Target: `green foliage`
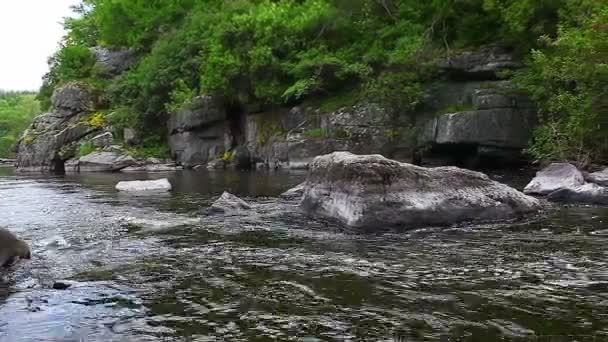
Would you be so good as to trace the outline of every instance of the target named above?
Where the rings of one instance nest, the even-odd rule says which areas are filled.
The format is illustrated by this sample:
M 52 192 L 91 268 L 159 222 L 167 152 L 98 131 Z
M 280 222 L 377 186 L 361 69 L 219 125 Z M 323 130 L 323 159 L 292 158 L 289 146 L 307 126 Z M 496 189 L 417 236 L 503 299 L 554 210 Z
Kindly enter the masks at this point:
M 92 153 L 96 151 L 96 147 L 94 145 L 91 141 L 86 141 L 80 145 L 78 150 L 77 152 L 77 156 L 78 158 Z
M 416 108 L 423 94 L 423 90 L 422 85 L 419 80 L 419 75 L 411 72 L 384 72 L 379 77 L 367 84 L 367 93 L 370 98 L 381 105 L 395 116 L 410 113 Z
M 170 149 L 166 142 L 160 138 L 154 136 L 150 136 L 145 138 L 142 144 L 128 148 L 127 150 L 131 156 L 132 155 L 137 158 L 166 158 L 170 157 Z
M 318 139 L 327 137 L 328 135 L 328 131 L 322 128 L 314 128 L 312 129 L 306 130 L 303 135 L 309 138 L 314 138 Z
M 528 152 L 536 157 L 545 160 L 570 160 L 584 166 L 592 160 L 608 160 L 608 63 L 608 8 L 590 0 L 581 0 L 567 12 L 568 21 L 562 25 L 556 38 L 542 37 L 543 41 L 547 46 L 542 50 L 533 50 L 528 69 L 518 74 L 516 79 L 520 87 L 531 95 L 539 105 L 541 126 L 536 132 L 534 141 Z
M 40 104 L 35 98 L 35 94 L 15 92 L 8 93 L 0 91 L 0 157 L 13 157 L 11 149 L 17 141 L 22 133 L 27 127 L 34 116 L 40 114 Z

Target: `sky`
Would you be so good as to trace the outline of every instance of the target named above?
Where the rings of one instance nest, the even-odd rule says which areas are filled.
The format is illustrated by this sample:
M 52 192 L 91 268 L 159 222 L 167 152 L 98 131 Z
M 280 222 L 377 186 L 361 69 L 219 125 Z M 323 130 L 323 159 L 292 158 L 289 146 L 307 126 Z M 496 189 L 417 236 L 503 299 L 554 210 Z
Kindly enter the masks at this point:
M 48 70 L 47 60 L 57 49 L 64 32 L 61 23 L 63 18 L 67 16 L 73 16 L 69 6 L 79 3 L 79 0 L 0 0 L 0 89 L 7 90 L 38 90 L 42 82 L 42 77 Z

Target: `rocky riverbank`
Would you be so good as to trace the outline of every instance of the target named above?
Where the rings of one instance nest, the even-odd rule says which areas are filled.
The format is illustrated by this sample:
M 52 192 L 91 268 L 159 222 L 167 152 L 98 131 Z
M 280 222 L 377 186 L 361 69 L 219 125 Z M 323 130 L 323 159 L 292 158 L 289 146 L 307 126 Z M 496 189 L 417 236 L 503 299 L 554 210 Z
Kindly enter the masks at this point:
M 51 112 L 37 116 L 17 145 L 18 157 L 16 163 L 17 171 L 89 172 L 144 171 L 148 172 L 174 170 L 178 167 L 220 169 L 231 168 L 246 169 L 257 168 L 307 168 L 315 157 L 336 151 L 348 151 L 359 154 L 381 154 L 396 160 L 419 163 L 422 159 L 441 159 L 440 164 L 456 164 L 474 167 L 484 158 L 496 163 L 511 163 L 521 159 L 521 151 L 529 141 L 535 123 L 533 107 L 528 99 L 515 91 L 510 81 L 502 77 L 502 71 L 520 68 L 522 63 L 508 51 L 497 46 L 486 46 L 477 50 L 460 52 L 438 63 L 438 75 L 435 81 L 426 85 L 425 94 L 413 113 L 396 116 L 378 105 L 374 98 L 360 98 L 350 93 L 339 100 L 332 98 L 320 98 L 318 103 L 303 103 L 293 107 L 262 111 L 248 103 L 226 103 L 222 98 L 204 95 L 197 97 L 172 114 L 166 123 L 171 159 L 154 162 L 133 157 L 131 150 L 142 142 L 142 133 L 131 127 L 117 129 L 112 124 L 113 113 L 105 114 L 98 111 L 100 101 L 86 84 L 70 83 L 54 91 Z M 99 66 L 111 81 L 130 67 L 127 61 L 128 51 L 96 49 L 95 54 Z

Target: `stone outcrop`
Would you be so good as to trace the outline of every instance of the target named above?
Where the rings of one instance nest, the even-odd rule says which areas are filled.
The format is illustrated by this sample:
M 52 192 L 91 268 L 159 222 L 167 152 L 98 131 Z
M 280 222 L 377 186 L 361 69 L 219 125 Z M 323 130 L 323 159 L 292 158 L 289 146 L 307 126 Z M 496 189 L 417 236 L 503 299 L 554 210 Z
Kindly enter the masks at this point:
M 247 139 L 250 147 L 260 164 L 270 168 L 289 168 L 294 169 L 307 168 L 314 157 L 336 151 L 350 151 L 356 153 L 380 153 L 388 155 L 392 154 L 393 150 L 401 150 L 406 159 L 411 146 L 402 146 L 402 142 L 396 133 L 400 128 L 401 122 L 393 118 L 379 106 L 372 103 L 362 103 L 352 106 L 347 106 L 332 112 L 326 113 L 314 108 L 295 107 L 287 111 L 278 113 L 265 113 L 250 116 L 247 125 L 248 130 Z M 269 137 L 265 143 L 259 143 L 260 138 L 270 127 L 275 131 L 273 135 Z
M 524 192 L 528 194 L 543 195 L 547 195 L 555 191 L 565 189 L 575 188 L 583 185 L 585 182 L 583 174 L 573 165 L 568 163 L 553 163 L 541 171 L 537 172 L 536 177 L 525 187 Z
M 164 192 L 173 190 L 171 184 L 168 179 L 165 178 L 156 180 L 134 181 L 125 181 L 119 182 L 116 186 L 116 190 L 123 192 Z
M 467 94 L 463 94 L 452 110 L 449 106 L 443 109 L 437 109 L 439 113 L 447 111 L 429 121 L 424 128 L 421 141 L 435 147 L 445 147 L 455 149 L 462 146 L 472 149 L 473 154 L 482 157 L 491 157 L 516 160 L 520 158 L 520 151 L 524 149 L 531 140 L 533 130 L 536 125 L 536 117 L 529 100 L 524 96 L 514 93 L 509 82 L 498 81 L 489 83 L 472 83 Z
M 219 100 L 209 96 L 203 96 L 195 98 L 192 103 L 173 115 L 168 122 L 169 136 L 169 144 L 171 148 L 173 158 L 180 164 L 186 167 L 192 167 L 198 165 L 205 164 L 209 161 L 221 155 L 227 150 L 226 141 L 226 135 L 228 131 L 226 115 L 226 111 L 223 105 Z
M 541 171 L 537 172 L 536 177 L 525 187 L 524 192 L 537 195 L 546 195 L 548 200 L 555 202 L 574 203 L 583 203 L 603 205 L 608 205 L 608 189 L 605 185 L 603 176 L 605 171 L 589 174 L 586 179 L 581 171 L 578 170 L 574 165 L 567 163 L 553 163 Z
M 346 152 L 337 152 L 332 154 L 317 157 L 312 163 L 304 189 L 304 194 L 300 206 L 306 213 L 317 217 L 334 219 L 348 226 L 375 230 L 394 226 L 406 228 L 434 225 L 450 225 L 465 221 L 498 221 L 515 219 L 540 210 L 540 204 L 537 200 L 507 186 L 492 180 L 484 174 L 454 167 L 424 168 L 391 160 L 378 155 L 356 155 Z
M 85 119 L 93 107 L 93 97 L 86 86 L 75 83 L 70 83 L 56 90 L 52 97 L 53 112 L 43 114 L 36 117 L 28 129 L 24 132 L 17 145 L 17 159 L 16 163 L 17 171 L 63 171 L 65 161 L 75 157 L 80 140 L 94 135 L 100 128 L 88 125 Z
M 523 66 L 522 61 L 518 59 L 509 51 L 497 45 L 489 45 L 473 51 L 465 51 L 450 56 L 439 63 L 439 67 L 444 71 L 458 77 L 470 79 L 478 78 L 485 79 L 499 78 L 499 71 L 521 68 Z
M 121 74 L 129 69 L 136 61 L 136 56 L 134 51 L 129 49 L 111 49 L 100 47 L 95 47 L 90 49 L 96 59 L 96 67 L 100 74 L 106 77 L 113 77 Z

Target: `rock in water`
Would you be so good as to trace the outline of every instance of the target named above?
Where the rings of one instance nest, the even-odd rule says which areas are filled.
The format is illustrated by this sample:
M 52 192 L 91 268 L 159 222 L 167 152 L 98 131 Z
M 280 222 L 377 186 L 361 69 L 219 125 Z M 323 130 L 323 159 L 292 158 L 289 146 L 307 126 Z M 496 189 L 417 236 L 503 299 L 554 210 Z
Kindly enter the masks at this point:
M 608 187 L 603 187 L 593 183 L 588 183 L 583 185 L 571 188 L 566 188 L 555 191 L 549 194 L 547 198 L 551 201 L 557 202 L 576 203 L 584 203 L 604 205 L 608 205 Z
M 493 221 L 514 219 L 541 209 L 539 201 L 503 184 L 493 181 L 484 174 L 454 167 L 424 168 L 391 160 L 379 155 L 356 155 L 346 152 L 336 152 L 315 158 L 311 165 L 300 206 L 306 213 L 319 217 L 334 219 L 352 227 L 379 229 L 389 226 L 404 226 L 409 228 L 433 225 L 449 225 L 464 221 Z
M 224 192 L 218 200 L 216 200 L 208 210 L 208 214 L 235 214 L 240 212 L 244 210 L 250 210 L 251 206 L 247 203 L 241 199 L 234 195 L 227 192 Z
M 14 234 L 7 229 L 3 228 L 0 228 L 0 267 L 7 267 L 11 265 L 19 259 L 31 259 L 31 253 L 29 247 L 26 242 L 22 240 L 17 238 Z
M 101 152 L 94 152 L 80 158 L 79 163 L 80 172 L 112 172 L 121 170 L 132 165 L 136 164 L 136 160 L 130 156 L 114 152 L 107 152 L 103 151 Z
M 583 174 L 573 165 L 568 163 L 553 163 L 546 168 L 536 173 L 536 177 L 524 188 L 524 193 L 528 194 L 547 195 L 557 190 L 575 188 L 584 184 L 585 182 Z
M 288 190 L 280 195 L 281 198 L 288 201 L 299 200 L 301 199 L 304 194 L 305 184 L 306 183 L 302 183 L 293 188 Z
M 156 180 L 136 181 L 122 181 L 117 184 L 115 188 L 119 191 L 128 192 L 156 191 L 171 191 L 172 187 L 168 179 L 165 178 Z
M 595 172 L 588 175 L 588 180 L 589 182 L 597 184 L 601 186 L 608 186 L 608 168 L 607 168 L 602 171 Z

